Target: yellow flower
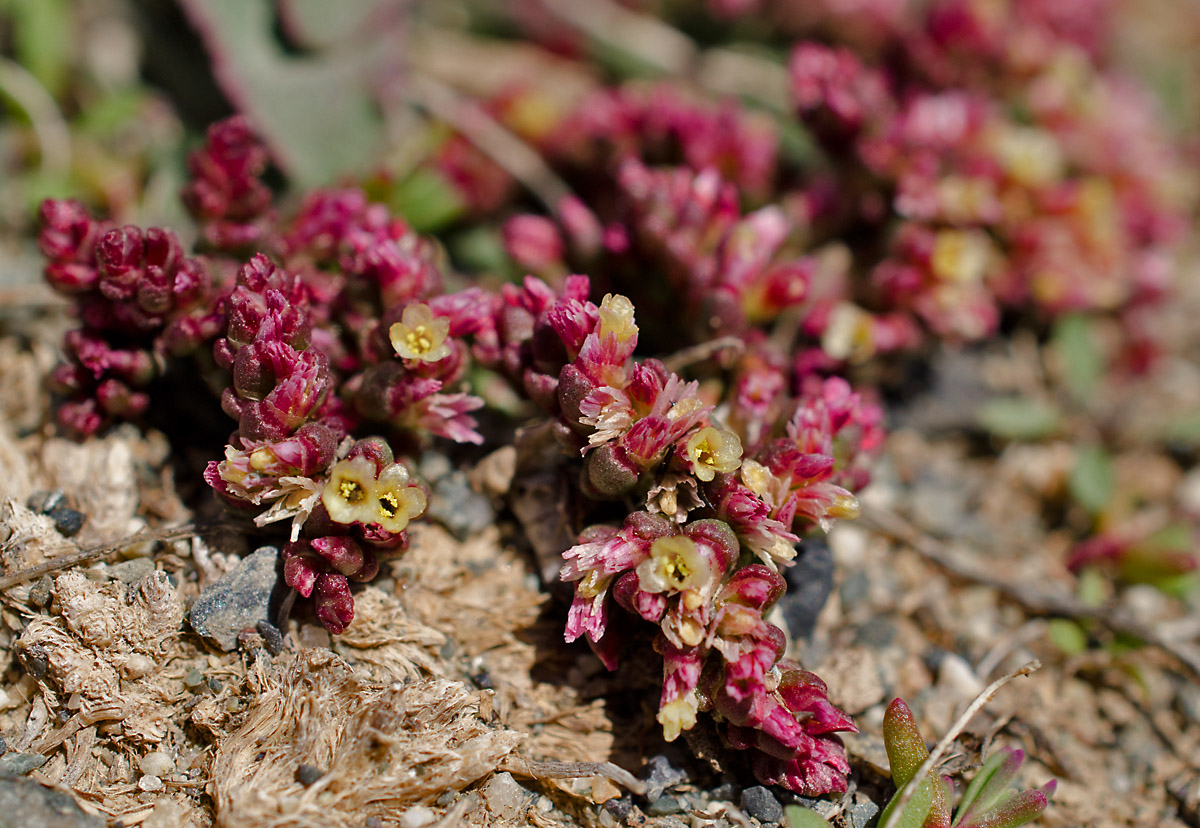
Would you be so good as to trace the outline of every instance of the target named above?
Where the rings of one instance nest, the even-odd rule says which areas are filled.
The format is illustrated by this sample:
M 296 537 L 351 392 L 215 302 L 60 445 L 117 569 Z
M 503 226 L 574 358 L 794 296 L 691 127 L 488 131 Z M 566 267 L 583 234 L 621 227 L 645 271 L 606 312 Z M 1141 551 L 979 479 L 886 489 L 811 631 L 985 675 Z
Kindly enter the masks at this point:
M 650 556 L 636 567 L 640 587 L 644 591 L 654 593 L 672 591 L 679 592 L 705 584 L 710 577 L 710 567 L 708 562 L 699 552 L 693 540 L 685 535 L 659 537 L 651 544 Z
M 375 499 L 376 465 L 365 457 L 360 456 L 340 461 L 333 466 L 329 479 L 322 492 L 321 499 L 333 522 L 346 524 L 374 522 L 377 513 Z
M 427 501 L 424 491 L 416 486 L 409 485 L 409 473 L 403 465 L 396 463 L 384 469 L 376 482 L 372 493 L 374 514 L 372 521 L 391 533 L 397 533 L 405 529 L 409 521 L 421 515 L 426 509 Z
M 705 482 L 713 480 L 716 473 L 732 472 L 741 465 L 742 446 L 739 437 L 732 432 L 719 430 L 710 425 L 697 431 L 688 441 L 685 447 L 685 455 L 696 477 Z
M 631 337 L 638 333 L 638 328 L 634 321 L 634 308 L 632 302 L 627 298 L 618 294 L 606 294 L 602 301 L 599 311 L 600 324 L 598 333 L 601 341 L 611 334 L 615 335 L 620 343 L 624 343 Z
M 698 706 L 697 695 L 693 692 L 676 699 L 661 708 L 657 715 L 657 719 L 663 728 L 663 736 L 666 741 L 674 741 L 682 731 L 691 729 L 695 725 Z
M 398 355 L 404 359 L 429 362 L 435 362 L 444 358 L 450 354 L 450 346 L 447 340 L 449 329 L 449 320 L 442 317 L 434 317 L 432 311 L 428 305 L 421 303 L 407 305 L 402 314 L 401 321 L 392 325 L 389 332 L 391 342 Z
M 943 230 L 936 233 L 931 261 L 931 268 L 935 277 L 943 282 L 971 284 L 981 282 L 986 273 L 991 259 L 991 244 L 986 235 L 980 231 L 952 230 Z

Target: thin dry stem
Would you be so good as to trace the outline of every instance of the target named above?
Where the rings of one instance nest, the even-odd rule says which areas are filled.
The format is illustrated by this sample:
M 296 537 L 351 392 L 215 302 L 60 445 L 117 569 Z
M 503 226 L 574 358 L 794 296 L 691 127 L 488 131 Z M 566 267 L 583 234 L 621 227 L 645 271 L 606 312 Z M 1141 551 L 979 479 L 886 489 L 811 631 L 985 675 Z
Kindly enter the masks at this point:
M 1132 637 L 1165 651 L 1196 676 L 1200 678 L 1200 648 L 1183 641 L 1168 637 L 1130 617 L 1118 607 L 1088 605 L 1068 595 L 1052 594 L 1024 584 L 1013 583 L 959 560 L 943 542 L 920 530 L 895 512 L 878 506 L 866 507 L 860 522 L 868 528 L 888 536 L 907 545 L 921 556 L 957 577 L 992 588 L 1033 614 L 1095 621 L 1112 633 Z
M 164 542 L 192 537 L 205 528 L 213 528 L 214 524 L 204 524 L 188 523 L 177 527 L 154 530 L 144 529 L 134 534 L 108 544 L 81 550 L 58 556 L 31 567 L 0 577 L 0 591 L 38 578 L 43 575 L 68 569 L 95 561 L 132 546 L 150 542 Z M 21 541 L 12 541 L 9 545 L 15 545 Z
M 911 780 L 898 794 L 899 799 L 888 819 L 880 828 L 894 828 L 916 790 L 925 780 L 940 760 L 942 756 L 967 725 L 976 713 L 991 700 L 999 689 L 1017 677 L 1028 675 L 1041 668 L 1041 662 L 1036 659 L 1003 676 L 986 687 L 975 699 L 941 739 Z
M 517 180 L 537 198 L 551 214 L 556 213 L 561 200 L 572 193 L 569 188 L 531 147 L 483 111 L 481 107 L 449 86 L 427 75 L 416 74 L 411 78 L 408 88 L 414 103 L 434 116 L 451 125 L 469 141 Z
M 518 755 L 510 755 L 500 764 L 500 769 L 521 776 L 537 779 L 555 779 L 593 777 L 597 776 L 605 778 L 639 795 L 644 795 L 647 789 L 646 784 L 627 771 L 610 762 L 563 762 L 532 760 Z

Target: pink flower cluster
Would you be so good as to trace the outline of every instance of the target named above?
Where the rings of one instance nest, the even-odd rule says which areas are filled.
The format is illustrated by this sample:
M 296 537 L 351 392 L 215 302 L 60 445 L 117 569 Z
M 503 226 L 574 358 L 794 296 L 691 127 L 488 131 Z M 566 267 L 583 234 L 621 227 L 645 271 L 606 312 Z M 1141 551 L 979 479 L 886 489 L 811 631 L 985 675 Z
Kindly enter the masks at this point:
M 888 61 L 877 63 L 846 46 L 804 41 L 793 49 L 789 68 L 795 109 L 837 165 L 845 219 L 873 229 L 884 255 L 859 265 L 867 279 L 849 297 L 867 309 L 907 312 L 937 336 L 957 341 L 978 339 L 995 332 L 1002 311 L 1011 308 L 1050 316 L 1066 311 L 1113 312 L 1131 321 L 1130 349 L 1142 349 L 1151 333 L 1138 323 L 1141 307 L 1161 301 L 1170 277 L 1172 251 L 1186 223 L 1174 181 L 1183 161 L 1158 126 L 1146 94 L 1104 67 L 1102 35 L 1107 29 L 1103 2 L 1048 4 L 1017 2 L 1001 16 L 970 0 L 946 0 L 874 28 Z
M 758 777 L 810 794 L 845 789 L 846 760 L 832 731 L 853 729 L 850 720 L 830 706 L 818 679 L 780 663 L 785 636 L 763 618 L 785 590 L 778 568 L 792 561 L 800 532 L 858 512 L 855 494 L 837 482 L 864 483 L 834 458 L 835 441 L 844 444 L 843 459 L 878 446 L 879 410 L 863 404 L 840 378 L 819 382 L 815 393 L 789 400 L 781 387 L 779 411 L 789 412 L 781 429 L 749 414 L 741 421 L 753 426 L 740 434 L 723 425 L 695 382 L 688 383 L 657 360 L 634 361 L 638 332 L 630 301 L 610 294 L 597 306 L 570 295 L 562 298 L 545 314 L 570 360 L 559 371 L 556 390 L 562 440 L 582 453 L 581 488 L 592 500 L 623 499 L 640 505 L 618 526 L 592 525 L 564 555 L 563 579 L 576 585 L 566 629 L 568 642 L 584 636 L 611 670 L 628 640 L 627 622 L 615 623 L 614 612 L 656 625 L 655 648 L 664 658 L 664 679 L 658 719 L 668 740 L 695 726 L 698 712 L 712 712 L 731 746 L 752 751 Z
M 617 201 L 603 219 L 582 201 L 567 198 L 555 219 L 521 216 L 509 224 L 509 247 L 549 267 L 495 293 L 476 286 L 448 294 L 436 247 L 357 189 L 316 191 L 290 217 L 276 209 L 260 179 L 266 159 L 240 118 L 215 125 L 190 162 L 193 178 L 184 195 L 201 228 L 205 255 L 188 259 L 165 231 L 113 230 L 89 220 L 76 204 L 47 202 L 43 238 L 54 284 L 74 291 L 96 346 L 69 348 L 67 367 L 95 369 L 80 397 L 110 379 L 149 378 L 126 370 L 113 343 L 137 342 L 149 365 L 210 348 L 215 366 L 198 357 L 188 363 L 225 387 L 220 407 L 238 423 L 221 459 L 209 462 L 204 478 L 225 502 L 252 514 L 257 525 L 291 521 L 283 553 L 285 582 L 311 601 L 319 621 L 336 634 L 353 620 L 352 584 L 375 577 L 381 559 L 405 550 L 408 522 L 426 511 L 428 493 L 390 448 L 433 436 L 482 444 L 474 413 L 483 403 L 462 388 L 472 366 L 495 371 L 551 417 L 589 526 L 564 556 L 563 578 L 576 584 L 565 637 L 585 637 L 610 667 L 638 624 L 652 633 L 665 668 L 659 719 L 671 739 L 709 712 L 730 747 L 748 752 L 759 778 L 811 794 L 845 789 L 846 759 L 835 733 L 854 726 L 830 704 L 821 680 L 782 660 L 785 635 L 764 619 L 785 588 L 778 570 L 792 561 L 801 534 L 858 513 L 855 491 L 867 482 L 865 462 L 881 442 L 881 413 L 817 360 L 792 354 L 794 339 L 771 337 L 766 327 L 805 303 L 817 264 L 788 247 L 795 218 L 774 205 L 743 214 L 736 187 L 712 167 L 654 169 L 632 154 L 618 162 Z M 614 292 L 593 303 L 589 278 L 566 275 L 568 256 L 662 266 L 664 288 L 705 321 L 679 337 L 663 325 L 651 345 L 702 342 L 715 334 L 737 336 L 739 348 L 706 358 L 706 381 L 689 380 L 659 360 L 634 358 L 641 339 L 631 299 Z M 737 170 L 761 161 L 760 185 L 769 181 L 774 149 L 765 138 L 747 149 L 720 138 L 725 126 L 739 126 L 735 110 L 677 107 L 669 113 L 634 97 L 612 104 L 638 114 L 629 130 L 679 143 L 685 161 Z M 139 409 L 114 407 L 105 416 L 136 415 Z
M 407 546 L 406 524 L 425 510 L 426 493 L 411 481 L 406 466 L 393 462 L 391 449 L 383 439 L 347 440 L 341 421 L 332 414 L 329 357 L 312 345 L 312 327 L 308 312 L 309 292 L 303 283 L 275 266 L 260 253 L 241 269 L 228 303 L 228 328 L 214 349 L 217 360 L 234 378 L 222 399 L 222 408 L 239 421 L 222 461 L 210 461 L 204 479 L 224 499 L 237 507 L 268 507 L 254 519 L 260 525 L 291 517 L 291 538 L 283 550 L 285 582 L 305 597 L 313 597 L 316 616 L 329 631 L 339 634 L 353 618 L 353 601 L 348 582 L 371 580 L 379 570 L 378 557 L 401 552 Z

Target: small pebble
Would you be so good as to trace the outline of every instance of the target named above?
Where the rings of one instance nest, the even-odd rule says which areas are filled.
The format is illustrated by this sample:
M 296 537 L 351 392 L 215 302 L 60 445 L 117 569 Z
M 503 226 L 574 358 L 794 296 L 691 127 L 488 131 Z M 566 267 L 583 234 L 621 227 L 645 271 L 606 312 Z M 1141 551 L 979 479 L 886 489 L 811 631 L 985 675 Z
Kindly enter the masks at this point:
M 256 630 L 262 638 L 264 645 L 269 653 L 273 656 L 279 655 L 282 651 L 284 647 L 284 640 L 283 635 L 279 628 L 269 622 L 264 620 L 259 620 L 256 625 Z
M 6 753 L 8 749 L 5 740 L 0 736 L 0 756 Z
M 72 537 L 80 531 L 86 519 L 83 513 L 65 506 L 61 505 L 48 512 L 47 516 L 52 519 L 58 532 L 65 537 Z
M 26 504 L 28 508 L 35 512 L 42 514 L 47 514 L 62 504 L 65 498 L 65 493 L 60 489 L 52 491 L 39 491 L 32 494 L 28 499 Z
M 325 773 L 322 769 L 312 765 L 306 764 L 300 764 L 295 773 L 296 781 L 306 787 L 310 786 L 319 780 Z
M 417 805 L 410 808 L 401 815 L 400 820 L 401 828 L 421 828 L 434 822 L 436 818 L 435 813 L 428 807 L 421 805 Z
M 192 690 L 198 689 L 205 683 L 205 679 L 202 673 L 197 668 L 192 668 L 185 676 L 183 680 L 185 686 Z
M 161 751 L 154 751 L 142 757 L 139 762 L 139 768 L 144 775 L 162 777 L 174 774 L 175 768 L 174 760 L 166 753 Z
M 156 665 L 154 660 L 144 655 L 138 654 L 132 654 L 121 666 L 121 671 L 126 676 L 133 679 L 140 678 L 149 674 L 155 669 Z
M 604 809 L 623 821 L 627 819 L 634 809 L 634 804 L 631 798 L 627 795 L 620 797 L 607 800 L 603 805 Z
M 453 803 L 458 798 L 458 792 L 453 790 L 447 790 L 438 797 L 435 804 L 436 804 L 440 807 L 446 807 Z
M 515 820 L 521 815 L 528 793 L 508 772 L 502 772 L 494 775 L 487 783 L 482 790 L 488 809 L 497 817 L 503 820 Z
M 126 584 L 136 583 L 155 569 L 153 558 L 135 558 L 130 560 L 112 564 L 107 569 L 107 574 Z
M 44 608 L 50 604 L 53 581 L 48 574 L 33 584 L 31 588 L 29 597 L 30 603 L 39 608 Z
M 245 628 L 255 629 L 257 622 L 271 619 L 272 594 L 277 590 L 282 590 L 279 569 L 280 563 L 278 549 L 271 547 L 262 547 L 241 560 L 231 571 L 206 588 L 192 604 L 189 613 L 189 620 L 193 629 L 202 636 L 217 643 L 224 651 L 233 651 L 238 645 L 238 635 Z
M 848 808 L 843 810 L 843 815 L 849 828 L 865 828 L 879 812 L 879 806 L 873 801 L 859 793 L 854 793 L 854 803 Z
M 237 713 L 241 708 L 241 701 L 236 698 L 228 698 L 225 702 L 225 710 L 229 713 Z
M 162 780 L 156 776 L 148 775 L 140 778 L 137 784 L 139 789 L 145 792 L 152 792 L 160 790 L 164 787 Z
M 763 823 L 777 823 L 783 818 L 783 807 L 768 788 L 760 785 L 751 787 L 744 790 L 741 797 L 741 808 L 749 815 Z
M 664 795 L 657 798 L 649 804 L 646 811 L 649 816 L 663 816 L 680 813 L 684 808 L 683 804 L 678 798 L 668 795 Z
M 48 761 L 49 757 L 33 753 L 8 753 L 0 758 L 0 775 L 20 776 L 42 766 Z
M 652 802 L 660 797 L 665 790 L 670 787 L 686 781 L 687 775 L 685 771 L 672 765 L 669 759 L 663 754 L 657 754 L 648 760 L 646 777 L 647 787 L 646 799 Z
M 223 687 L 223 685 L 221 681 L 215 677 L 209 677 L 206 682 L 209 690 L 215 694 L 220 693 Z
M 36 644 L 22 651 L 22 661 L 29 674 L 36 680 L 40 680 L 46 675 L 49 665 L 49 657 L 43 645 Z

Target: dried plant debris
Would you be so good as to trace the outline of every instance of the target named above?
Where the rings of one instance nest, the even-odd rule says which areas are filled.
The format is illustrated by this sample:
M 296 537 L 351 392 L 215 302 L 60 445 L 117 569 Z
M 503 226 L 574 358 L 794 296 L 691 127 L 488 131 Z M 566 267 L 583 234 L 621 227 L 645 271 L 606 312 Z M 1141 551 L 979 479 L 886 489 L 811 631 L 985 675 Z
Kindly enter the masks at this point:
M 345 661 L 329 651 L 306 649 L 276 663 L 257 662 L 248 675 L 254 698 L 239 728 L 218 746 L 211 769 L 217 826 L 264 828 L 310 825 L 357 828 L 373 815 L 394 814 L 403 806 L 435 803 L 444 792 L 464 789 L 489 774 L 524 741 L 520 734 L 480 718 L 486 692 L 472 692 L 463 684 L 433 677 L 408 683 L 380 683 L 357 675 Z M 313 780 L 300 771 L 305 765 L 323 772 Z

